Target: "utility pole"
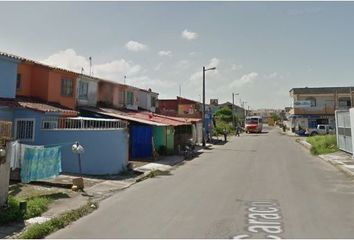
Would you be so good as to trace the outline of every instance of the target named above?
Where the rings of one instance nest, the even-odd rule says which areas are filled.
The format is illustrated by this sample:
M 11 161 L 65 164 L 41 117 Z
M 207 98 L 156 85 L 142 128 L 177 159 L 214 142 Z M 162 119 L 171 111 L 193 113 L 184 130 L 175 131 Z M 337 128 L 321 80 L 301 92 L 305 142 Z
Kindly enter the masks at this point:
M 234 129 L 236 127 L 235 120 L 234 106 L 235 107 L 234 101 L 234 97 L 235 95 L 239 95 L 239 93 L 232 93 L 232 115 L 233 125 Z
M 205 132 L 206 134 L 205 129 L 206 131 L 205 124 L 205 68 L 203 65 L 203 92 L 202 90 L 203 99 L 202 116 L 202 125 L 203 123 L 202 132 L 202 146 L 204 147 L 206 146 L 205 137 Z
M 202 84 L 203 88 L 203 99 L 202 116 L 202 121 L 203 125 L 202 138 L 203 136 L 202 143 L 203 147 L 207 146 L 206 145 L 205 138 L 206 129 L 205 124 L 206 123 L 205 118 L 205 72 L 211 70 L 216 70 L 216 67 L 212 67 L 207 69 L 206 70 L 204 66 L 203 67 L 203 86 Z

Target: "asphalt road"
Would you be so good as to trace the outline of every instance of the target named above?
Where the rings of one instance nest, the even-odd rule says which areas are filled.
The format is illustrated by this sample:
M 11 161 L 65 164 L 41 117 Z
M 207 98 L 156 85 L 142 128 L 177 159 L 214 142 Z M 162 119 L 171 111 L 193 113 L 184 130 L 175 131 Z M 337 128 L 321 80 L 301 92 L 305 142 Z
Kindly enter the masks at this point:
M 354 238 L 354 182 L 334 167 L 311 155 L 291 137 L 281 135 L 277 129 L 264 129 L 269 133 L 245 135 L 234 139 L 224 145 L 219 145 L 198 157 L 173 170 L 169 176 L 162 176 L 144 181 L 116 194 L 101 203 L 99 209 L 92 214 L 83 218 L 66 228 L 50 236 L 52 238 L 235 238 L 270 238 L 274 237 L 289 238 Z

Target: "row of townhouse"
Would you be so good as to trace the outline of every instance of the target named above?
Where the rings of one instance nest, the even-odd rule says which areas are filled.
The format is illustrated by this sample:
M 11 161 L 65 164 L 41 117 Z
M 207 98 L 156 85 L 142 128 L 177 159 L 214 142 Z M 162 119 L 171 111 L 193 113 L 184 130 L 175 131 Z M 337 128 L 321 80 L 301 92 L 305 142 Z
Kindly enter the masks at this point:
M 197 139 L 200 134 L 196 126 L 201 119 L 170 117 L 154 113 L 158 106 L 158 93 L 151 91 L 94 77 L 60 68 L 50 66 L 24 58 L 0 52 L 0 122 L 12 122 L 12 139 L 18 140 L 22 143 L 36 145 L 47 145 L 64 144 L 62 148 L 62 164 L 63 172 L 74 173 L 78 172 L 76 157 L 71 150 L 71 143 L 78 141 L 85 147 L 85 153 L 82 158 L 82 174 L 116 174 L 125 168 L 129 159 L 144 158 L 151 158 L 155 152 L 172 153 L 190 137 Z
M 312 88 L 308 87 L 302 88 L 294 88 L 289 91 L 292 102 L 292 107 L 287 109 L 288 115 L 288 127 L 294 132 L 300 129 L 312 128 L 316 128 L 318 124 L 327 124 L 335 128 L 335 110 L 347 110 L 354 106 L 354 86 L 352 87 L 320 87 Z

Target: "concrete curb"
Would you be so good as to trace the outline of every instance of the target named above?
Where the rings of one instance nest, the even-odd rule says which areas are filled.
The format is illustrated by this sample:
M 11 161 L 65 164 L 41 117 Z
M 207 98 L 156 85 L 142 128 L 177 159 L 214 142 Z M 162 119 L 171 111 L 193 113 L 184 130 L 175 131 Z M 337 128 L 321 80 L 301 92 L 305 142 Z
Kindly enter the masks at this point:
M 345 175 L 349 177 L 354 178 L 354 172 L 346 168 L 344 163 L 340 162 L 330 159 L 327 158 L 326 155 L 319 155 L 315 157 L 317 157 L 322 160 L 327 162 L 338 169 L 340 171 L 345 174 Z M 297 139 L 299 140 L 295 141 L 297 142 L 305 148 L 310 150 L 312 146 L 311 144 L 305 141 Z
M 311 144 L 305 141 L 299 139 L 296 141 L 306 148 L 310 150 L 312 146 Z
M 340 171 L 342 172 L 349 177 L 354 177 L 354 173 L 350 170 L 346 168 L 344 163 L 333 160 L 326 158 L 326 156 L 324 155 L 319 155 L 318 157 L 323 160 L 329 163 L 335 167 Z

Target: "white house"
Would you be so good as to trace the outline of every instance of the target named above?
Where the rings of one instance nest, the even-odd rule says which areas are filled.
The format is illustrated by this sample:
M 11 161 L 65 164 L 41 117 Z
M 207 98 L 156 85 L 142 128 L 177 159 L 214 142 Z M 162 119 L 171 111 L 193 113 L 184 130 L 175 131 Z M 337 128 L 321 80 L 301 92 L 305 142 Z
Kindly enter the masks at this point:
M 138 96 L 138 107 L 145 110 L 152 112 L 155 112 L 157 107 L 158 97 L 158 93 L 152 92 L 151 89 L 147 90 L 141 89 L 139 89 Z

